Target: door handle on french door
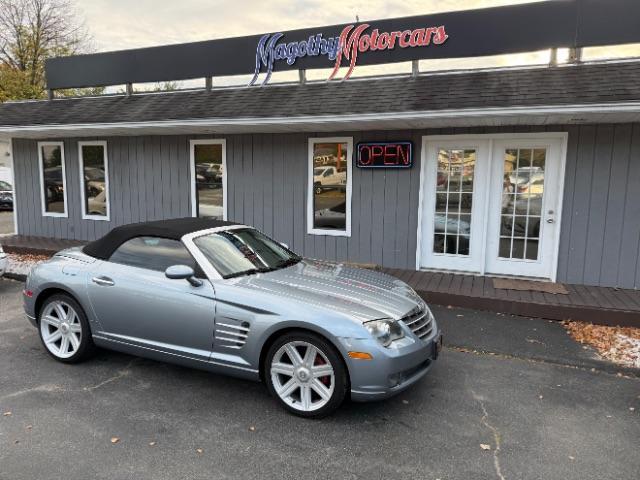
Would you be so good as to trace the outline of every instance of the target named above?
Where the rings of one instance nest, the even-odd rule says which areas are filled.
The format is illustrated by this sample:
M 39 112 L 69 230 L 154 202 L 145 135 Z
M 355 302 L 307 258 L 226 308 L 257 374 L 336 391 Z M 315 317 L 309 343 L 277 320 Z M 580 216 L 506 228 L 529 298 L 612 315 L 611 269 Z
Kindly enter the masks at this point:
M 554 223 L 554 219 L 550 218 L 545 221 L 550 224 Z
M 92 280 L 95 284 L 102 286 L 112 286 L 115 284 L 113 280 L 108 277 L 104 276 L 99 276 L 101 277 L 93 277 Z

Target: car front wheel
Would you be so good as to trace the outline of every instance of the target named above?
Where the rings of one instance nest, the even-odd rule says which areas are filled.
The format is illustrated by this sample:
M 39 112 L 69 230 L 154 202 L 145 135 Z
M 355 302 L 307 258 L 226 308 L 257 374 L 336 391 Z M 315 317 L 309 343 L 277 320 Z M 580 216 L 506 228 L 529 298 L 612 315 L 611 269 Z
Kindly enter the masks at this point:
M 322 417 L 334 412 L 342 403 L 348 390 L 348 379 L 345 365 L 336 349 L 320 336 L 311 333 L 302 332 L 287 334 L 279 338 L 270 348 L 265 363 L 264 377 L 270 392 L 286 410 L 299 416 L 308 417 Z
M 95 349 L 92 339 L 88 321 L 84 312 L 80 306 L 71 296 L 64 294 L 57 294 L 48 298 L 40 310 L 38 320 L 40 337 L 45 348 L 56 360 L 66 363 L 76 363 L 88 357 Z

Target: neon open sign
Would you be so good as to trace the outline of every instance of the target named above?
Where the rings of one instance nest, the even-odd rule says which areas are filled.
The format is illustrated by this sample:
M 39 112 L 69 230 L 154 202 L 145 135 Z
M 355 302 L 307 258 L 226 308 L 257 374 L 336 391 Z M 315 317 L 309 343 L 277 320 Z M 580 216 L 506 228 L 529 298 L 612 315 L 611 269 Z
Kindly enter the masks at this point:
M 412 154 L 413 154 L 411 141 L 402 141 L 400 142 L 362 142 L 357 144 L 356 153 L 356 166 L 362 168 L 411 168 L 413 161 Z

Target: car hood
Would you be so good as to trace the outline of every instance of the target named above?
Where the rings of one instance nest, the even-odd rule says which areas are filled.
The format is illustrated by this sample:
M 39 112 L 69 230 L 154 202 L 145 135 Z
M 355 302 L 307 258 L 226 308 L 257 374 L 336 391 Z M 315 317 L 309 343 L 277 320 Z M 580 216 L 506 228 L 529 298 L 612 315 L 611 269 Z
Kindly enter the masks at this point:
M 236 286 L 276 296 L 284 301 L 297 301 L 309 306 L 327 309 L 337 313 L 341 313 L 361 322 L 383 318 L 400 319 L 417 306 L 423 304 L 421 300 L 410 287 L 400 280 L 380 272 L 338 264 L 305 259 L 290 267 L 270 272 L 242 277 L 234 280 Z

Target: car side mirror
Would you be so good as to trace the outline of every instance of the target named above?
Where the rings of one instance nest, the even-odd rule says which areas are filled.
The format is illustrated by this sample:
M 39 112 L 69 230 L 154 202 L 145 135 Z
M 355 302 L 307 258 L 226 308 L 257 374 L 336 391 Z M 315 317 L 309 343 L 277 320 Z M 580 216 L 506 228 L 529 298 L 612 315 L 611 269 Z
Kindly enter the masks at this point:
M 188 281 L 192 286 L 196 287 L 200 287 L 204 283 L 199 279 L 197 277 L 196 279 L 194 269 L 186 265 L 174 265 L 169 267 L 165 271 L 165 276 L 170 279 L 184 279 Z

